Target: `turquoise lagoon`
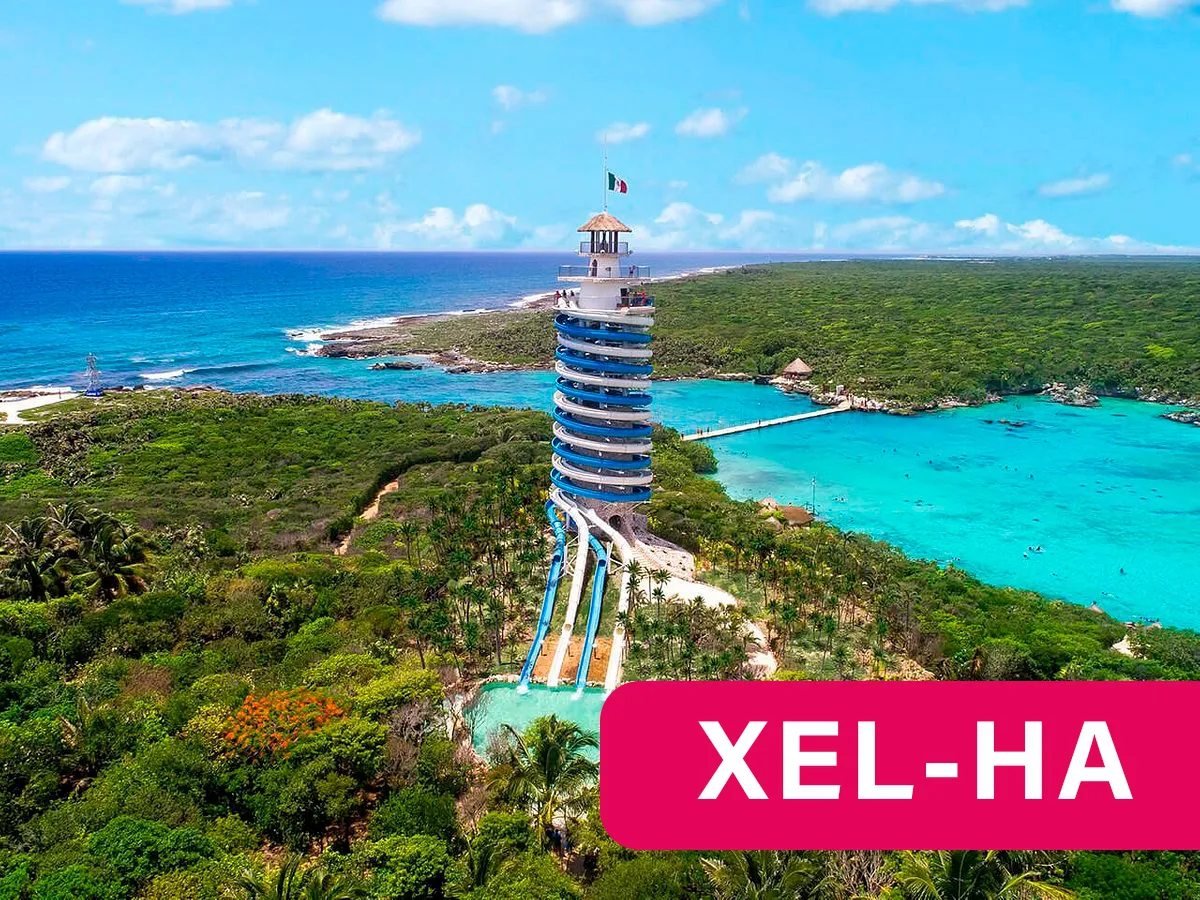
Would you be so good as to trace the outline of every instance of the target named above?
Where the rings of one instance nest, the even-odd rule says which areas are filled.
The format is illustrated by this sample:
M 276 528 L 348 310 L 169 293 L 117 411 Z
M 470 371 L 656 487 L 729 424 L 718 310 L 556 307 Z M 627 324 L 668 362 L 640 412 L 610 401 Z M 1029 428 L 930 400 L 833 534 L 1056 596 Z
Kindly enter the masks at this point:
M 1167 624 L 1200 629 L 1194 572 L 1200 543 L 1200 429 L 1161 419 L 1165 406 L 1106 399 L 1098 409 L 1075 409 L 1033 397 L 911 417 L 845 413 L 710 441 L 721 465 L 719 477 L 733 496 L 744 499 L 772 496 L 784 503 L 810 503 L 815 489 L 817 515 L 842 528 L 859 531 L 894 544 L 910 555 L 960 567 L 993 584 L 1031 589 L 1083 605 L 1095 603 L 1118 619 L 1159 619 Z

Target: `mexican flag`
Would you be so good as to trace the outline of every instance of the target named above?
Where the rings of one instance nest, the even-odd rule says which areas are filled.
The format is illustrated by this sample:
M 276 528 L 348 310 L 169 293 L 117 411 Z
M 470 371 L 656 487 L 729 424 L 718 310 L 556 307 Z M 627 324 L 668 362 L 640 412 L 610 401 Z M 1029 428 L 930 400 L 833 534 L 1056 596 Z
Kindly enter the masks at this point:
M 608 190 L 623 194 L 628 193 L 628 187 L 627 182 L 619 178 L 614 173 L 608 172 Z

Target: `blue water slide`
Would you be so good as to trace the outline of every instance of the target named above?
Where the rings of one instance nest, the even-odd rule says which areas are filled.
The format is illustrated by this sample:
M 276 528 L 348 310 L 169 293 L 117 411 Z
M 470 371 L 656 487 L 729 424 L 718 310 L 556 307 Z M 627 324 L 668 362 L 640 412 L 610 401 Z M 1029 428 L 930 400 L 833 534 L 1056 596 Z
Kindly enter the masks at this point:
M 549 629 L 555 600 L 562 573 L 565 552 L 566 536 L 563 526 L 555 511 L 555 505 L 548 501 L 545 506 L 547 517 L 554 531 L 556 544 L 552 557 L 542 606 L 534 638 L 528 653 L 520 675 L 519 685 L 527 686 L 532 675 L 533 669 L 540 652 L 542 644 Z
M 651 343 L 652 335 L 648 333 L 624 331 L 608 328 L 594 328 L 573 324 L 567 317 L 560 315 L 555 319 L 555 327 L 557 331 L 578 338 L 625 343 Z
M 648 406 L 652 401 L 651 395 L 642 393 L 632 394 L 609 394 L 601 390 L 589 390 L 578 387 L 571 383 L 564 377 L 558 377 L 557 382 L 557 388 L 565 395 L 576 400 L 588 402 L 602 403 L 615 406 L 622 406 L 635 407 Z
M 634 459 L 618 460 L 583 454 L 570 449 L 562 440 L 555 437 L 552 441 L 552 447 L 557 454 L 570 462 L 594 468 L 617 470 L 636 470 L 648 468 L 651 464 L 650 457 L 645 455 L 638 455 Z
M 600 622 L 600 615 L 607 576 L 608 556 L 602 545 L 595 536 L 589 534 L 589 542 L 596 557 L 596 563 L 585 636 L 575 683 L 576 689 L 582 689 L 586 686 L 593 648 Z
M 640 424 L 631 427 L 611 426 L 603 426 L 581 422 L 561 410 L 556 409 L 553 413 L 553 417 L 558 423 L 571 430 L 580 434 L 595 436 L 621 438 L 647 437 L 651 436 L 653 431 L 652 426 Z M 603 417 L 603 411 L 597 411 L 598 417 Z
M 609 491 L 582 487 L 575 484 L 566 476 L 561 473 L 556 469 L 551 470 L 551 479 L 553 484 L 565 492 L 577 496 L 613 503 L 635 503 L 648 502 L 651 498 L 651 489 L 647 487 L 634 488 L 625 492 Z
M 560 346 L 556 351 L 556 358 L 568 365 L 587 371 L 618 374 L 649 375 L 653 373 L 653 366 L 649 364 L 642 365 L 594 359 Z M 599 354 L 603 354 L 603 348 L 598 347 L 595 352 Z

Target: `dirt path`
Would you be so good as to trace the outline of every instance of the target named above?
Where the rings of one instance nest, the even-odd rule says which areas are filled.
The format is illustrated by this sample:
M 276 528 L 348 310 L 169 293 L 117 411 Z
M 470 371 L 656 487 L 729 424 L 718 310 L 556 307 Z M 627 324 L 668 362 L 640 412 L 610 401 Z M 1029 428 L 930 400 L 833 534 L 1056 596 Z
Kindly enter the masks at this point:
M 359 519 L 364 522 L 374 521 L 379 515 L 381 502 L 383 497 L 399 489 L 399 478 L 383 486 L 371 502 L 360 515 Z M 357 523 L 355 525 L 334 551 L 336 556 L 344 556 L 348 554 L 357 528 Z

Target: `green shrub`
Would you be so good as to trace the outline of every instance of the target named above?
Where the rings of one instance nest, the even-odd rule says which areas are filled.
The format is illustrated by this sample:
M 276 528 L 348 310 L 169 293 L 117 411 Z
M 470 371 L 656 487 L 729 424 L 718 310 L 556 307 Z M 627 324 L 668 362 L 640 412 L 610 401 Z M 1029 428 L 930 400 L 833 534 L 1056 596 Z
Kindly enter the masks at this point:
M 212 843 L 200 832 L 188 828 L 170 829 L 160 823 L 141 820 L 127 816 L 121 816 L 112 820 L 88 840 L 87 847 L 90 853 L 104 862 L 128 884 L 134 886 L 142 885 L 152 877 L 166 871 L 190 867 L 210 857 L 214 849 Z
M 389 673 L 373 680 L 358 691 L 355 697 L 355 706 L 363 715 L 379 718 L 402 706 L 421 700 L 440 700 L 442 696 L 442 687 L 436 673 L 430 670 L 419 669 Z
M 365 844 L 357 853 L 359 860 L 374 873 L 370 886 L 371 897 L 380 900 L 444 900 L 450 874 L 451 858 L 444 842 L 426 834 L 400 837 L 391 837 Z
M 424 834 L 440 838 L 448 843 L 453 843 L 457 835 L 458 828 L 454 796 L 445 794 L 441 795 L 434 794 L 420 787 L 408 787 L 394 793 L 377 807 L 370 821 L 370 836 L 377 840 L 390 836 Z
M 324 687 L 366 683 L 379 676 L 383 671 L 383 664 L 373 657 L 359 653 L 339 653 L 330 656 L 310 667 L 304 676 L 304 683 L 310 687 Z
M 76 864 L 44 875 L 38 878 L 31 894 L 31 900 L 124 900 L 125 892 L 119 883 L 110 875 L 80 864 Z

